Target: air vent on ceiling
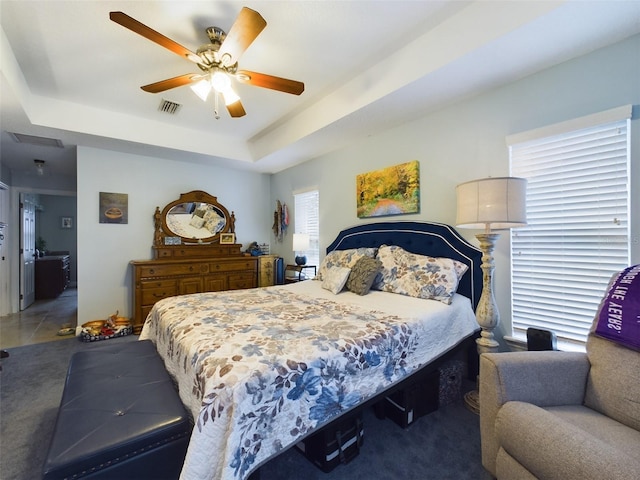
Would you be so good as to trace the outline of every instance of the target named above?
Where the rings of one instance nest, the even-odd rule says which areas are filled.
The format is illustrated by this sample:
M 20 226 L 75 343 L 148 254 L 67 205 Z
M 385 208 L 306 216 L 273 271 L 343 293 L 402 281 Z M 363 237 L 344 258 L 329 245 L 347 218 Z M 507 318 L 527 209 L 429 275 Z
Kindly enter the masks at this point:
M 172 115 L 173 115 L 177 114 L 182 105 L 163 99 L 162 100 L 159 107 L 159 111 Z
M 62 140 L 50 138 L 12 132 L 8 132 L 15 141 L 19 143 L 23 143 L 35 145 L 40 146 L 45 146 L 63 148 Z

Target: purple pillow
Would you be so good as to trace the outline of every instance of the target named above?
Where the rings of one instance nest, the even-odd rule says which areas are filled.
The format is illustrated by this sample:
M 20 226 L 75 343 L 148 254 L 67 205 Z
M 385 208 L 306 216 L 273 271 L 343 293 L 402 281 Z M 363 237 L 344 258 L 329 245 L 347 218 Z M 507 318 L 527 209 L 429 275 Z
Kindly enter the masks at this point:
M 602 302 L 595 332 L 598 336 L 614 341 L 635 350 L 640 350 L 640 264 L 622 270 L 610 283 L 610 287 Z

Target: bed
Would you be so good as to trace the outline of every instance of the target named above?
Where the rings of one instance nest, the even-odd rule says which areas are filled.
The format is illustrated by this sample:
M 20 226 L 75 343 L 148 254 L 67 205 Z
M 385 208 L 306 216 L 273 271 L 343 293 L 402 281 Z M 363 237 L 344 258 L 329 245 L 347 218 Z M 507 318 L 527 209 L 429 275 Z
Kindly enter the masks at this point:
M 475 337 L 479 329 L 474 313 L 482 289 L 481 252 L 466 241 L 449 225 L 423 222 L 382 222 L 353 227 L 342 231 L 327 249 L 327 256 L 319 271 L 319 280 L 255 289 L 196 294 L 168 298 L 155 304 L 145 323 L 140 339 L 151 339 L 177 384 L 181 398 L 194 417 L 194 429 L 181 475 L 181 479 L 245 479 L 262 464 L 292 446 L 314 431 L 350 411 L 367 405 Z M 427 300 L 407 295 L 372 289 L 365 296 L 334 287 L 327 279 L 344 266 L 331 265 L 330 258 L 354 261 L 353 256 L 370 256 L 372 249 L 384 262 L 383 251 L 442 258 L 447 266 L 455 264 L 456 287 L 447 300 Z M 378 288 L 386 285 L 378 274 Z

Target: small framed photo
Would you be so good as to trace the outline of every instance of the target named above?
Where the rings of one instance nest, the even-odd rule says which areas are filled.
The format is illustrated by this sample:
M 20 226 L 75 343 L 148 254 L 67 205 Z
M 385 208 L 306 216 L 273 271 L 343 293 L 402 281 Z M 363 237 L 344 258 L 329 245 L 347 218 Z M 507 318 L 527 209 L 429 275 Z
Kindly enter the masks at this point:
M 61 228 L 64 229 L 72 229 L 73 227 L 73 217 L 70 217 L 65 216 L 61 217 Z
M 220 244 L 234 244 L 235 242 L 235 234 L 233 233 L 222 233 L 220 236 Z

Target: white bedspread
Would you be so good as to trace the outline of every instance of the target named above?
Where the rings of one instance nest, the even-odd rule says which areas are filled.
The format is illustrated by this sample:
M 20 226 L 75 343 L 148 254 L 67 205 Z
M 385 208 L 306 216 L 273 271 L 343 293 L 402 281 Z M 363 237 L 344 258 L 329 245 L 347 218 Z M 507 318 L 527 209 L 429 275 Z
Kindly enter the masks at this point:
M 155 304 L 139 338 L 153 340 L 169 371 L 178 382 L 181 399 L 194 415 L 195 425 L 181 477 L 185 480 L 246 478 L 253 469 L 295 443 L 309 432 L 383 390 L 452 348 L 478 328 L 469 300 L 456 294 L 451 305 L 377 291 L 362 297 L 346 291 L 336 295 L 322 289 L 320 281 L 306 281 L 294 284 L 257 289 L 198 294 L 168 298 Z

